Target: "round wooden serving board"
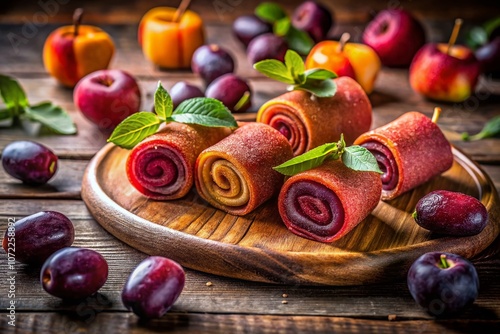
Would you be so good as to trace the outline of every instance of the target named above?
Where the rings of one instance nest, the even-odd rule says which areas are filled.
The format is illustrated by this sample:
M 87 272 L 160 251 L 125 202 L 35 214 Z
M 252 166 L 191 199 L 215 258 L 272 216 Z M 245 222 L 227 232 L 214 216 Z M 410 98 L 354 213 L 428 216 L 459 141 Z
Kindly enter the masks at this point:
M 151 255 L 161 255 L 175 260 L 186 267 L 218 275 L 254 281 L 295 284 L 355 285 L 400 279 L 405 275 L 412 262 L 423 253 L 431 251 L 445 251 L 459 254 L 467 258 L 475 257 L 497 239 L 500 229 L 500 214 L 498 194 L 489 177 L 463 153 L 454 148 L 455 163 L 450 170 L 424 185 L 389 202 L 380 202 L 376 209 L 350 233 L 334 243 L 325 244 L 301 238 L 288 231 L 279 216 L 275 198 L 269 201 L 255 211 L 243 217 L 232 216 L 210 206 L 198 196 L 194 188 L 184 199 L 164 202 L 150 200 L 138 193 L 129 183 L 125 173 L 125 162 L 129 152 L 108 143 L 91 161 L 85 173 L 82 186 L 82 197 L 96 220 L 108 231 L 119 239 L 137 249 Z M 418 226 L 411 216 L 417 201 L 428 192 L 438 189 L 448 189 L 479 197 L 489 212 L 489 221 L 486 227 L 479 235 L 459 238 L 434 235 Z

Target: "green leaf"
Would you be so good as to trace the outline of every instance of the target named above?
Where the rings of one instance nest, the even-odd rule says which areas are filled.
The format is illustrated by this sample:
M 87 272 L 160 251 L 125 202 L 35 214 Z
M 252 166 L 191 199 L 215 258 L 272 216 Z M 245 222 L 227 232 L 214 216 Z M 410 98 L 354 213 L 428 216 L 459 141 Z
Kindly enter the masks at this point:
M 325 80 L 329 79 L 333 79 L 338 77 L 337 74 L 329 70 L 325 69 L 318 68 L 315 68 L 305 71 L 305 75 L 307 79 Z
M 353 145 L 345 148 L 343 153 L 341 156 L 342 162 L 348 167 L 354 170 L 359 171 L 371 171 L 376 172 L 382 174 L 375 157 L 370 151 L 363 147 L 357 145 Z
M 317 147 L 303 154 L 293 158 L 287 161 L 280 165 L 272 168 L 282 174 L 290 176 L 294 175 L 300 172 L 314 168 L 321 165 L 328 157 L 328 156 L 336 154 L 338 150 L 337 143 L 328 143 Z
M 161 84 L 159 80 L 157 88 L 155 92 L 154 100 L 155 112 L 159 116 L 161 120 L 166 120 L 172 114 L 173 108 L 173 103 L 171 97 Z
M 0 94 L 5 104 L 13 116 L 17 116 L 21 114 L 23 108 L 29 105 L 26 95 L 24 91 L 20 85 L 14 78 L 4 75 L 0 75 Z
M 476 49 L 482 46 L 488 42 L 488 35 L 484 28 L 482 27 L 478 27 L 476 26 L 471 29 L 468 34 L 466 38 L 467 43 L 472 49 Z
M 150 112 L 143 111 L 141 112 L 135 113 L 123 120 L 115 129 L 107 141 L 116 144 L 116 145 L 126 149 L 130 149 L 147 137 L 155 133 L 158 129 L 161 121 L 158 116 Z
M 314 42 L 309 35 L 305 32 L 296 28 L 292 25 L 289 30 L 285 38 L 290 48 L 296 51 L 300 54 L 304 56 L 308 54 L 314 45 Z
M 483 24 L 484 29 L 486 32 L 488 37 L 491 38 L 491 35 L 494 30 L 498 27 L 500 26 L 500 16 L 497 17 L 492 19 Z
M 272 79 L 288 84 L 296 84 L 293 78 L 286 67 L 283 63 L 277 60 L 273 59 L 266 59 L 268 60 L 263 60 L 256 63 L 253 66 L 256 70 Z
M 274 22 L 273 27 L 273 31 L 275 35 L 280 36 L 285 36 L 288 32 L 291 26 L 291 21 L 289 17 L 284 17 Z
M 264 21 L 271 23 L 273 23 L 287 16 L 286 12 L 285 12 L 281 6 L 275 3 L 269 2 L 263 2 L 256 7 L 255 11 L 255 15 Z
M 304 74 L 305 70 L 305 66 L 304 62 L 301 57 L 298 53 L 294 51 L 289 49 L 286 53 L 284 58 L 286 66 L 289 72 L 291 77 L 294 78 L 295 83 L 301 84 L 303 80 L 305 80 Z
M 337 86 L 335 81 L 329 79 L 325 80 L 308 79 L 304 84 L 296 86 L 295 89 L 305 90 L 313 94 L 318 97 L 330 97 L 334 96 L 337 90 Z
M 199 97 L 200 98 L 194 98 L 183 101 L 176 109 L 170 118 L 170 119 L 181 123 L 196 124 L 211 127 L 224 127 L 237 128 L 238 126 L 231 112 L 225 107 L 223 103 L 216 99 Z
M 0 109 L 0 121 L 1 121 L 12 118 L 13 116 L 10 110 L 8 109 Z
M 500 115 L 491 119 L 485 124 L 483 128 L 480 132 L 476 134 L 471 136 L 467 133 L 463 133 L 461 138 L 465 141 L 471 140 L 472 141 L 478 140 L 500 136 Z
M 70 116 L 59 106 L 55 105 L 50 102 L 44 102 L 37 105 L 23 107 L 25 112 L 23 116 L 30 120 L 35 121 L 40 123 L 44 126 L 59 134 L 67 135 L 74 134 L 78 131 Z

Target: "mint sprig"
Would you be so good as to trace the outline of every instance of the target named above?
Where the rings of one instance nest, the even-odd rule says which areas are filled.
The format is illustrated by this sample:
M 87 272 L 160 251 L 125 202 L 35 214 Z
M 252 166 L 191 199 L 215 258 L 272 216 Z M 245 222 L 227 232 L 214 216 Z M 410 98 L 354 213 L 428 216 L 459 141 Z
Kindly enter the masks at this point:
M 144 139 L 153 134 L 156 133 L 162 123 L 176 122 L 190 124 L 196 124 L 209 127 L 225 127 L 236 128 L 238 126 L 231 112 L 218 100 L 210 98 L 194 98 L 183 101 L 174 111 L 173 104 L 171 97 L 159 81 L 154 97 L 155 105 L 155 113 L 148 112 L 144 111 L 135 113 L 128 117 L 117 126 L 107 141 L 126 149 L 131 149 Z
M 337 88 L 336 83 L 332 80 L 338 76 L 335 73 L 325 69 L 313 69 L 305 70 L 305 65 L 299 54 L 292 50 L 287 50 L 284 63 L 274 59 L 263 60 L 254 64 L 253 67 L 258 71 L 272 79 L 291 85 L 291 89 L 305 90 L 318 97 L 331 97 L 335 95 Z
M 275 35 L 283 37 L 291 49 L 302 55 L 307 55 L 314 45 L 314 42 L 307 32 L 300 30 L 293 26 L 291 19 L 279 4 L 271 2 L 263 2 L 256 7 L 254 14 L 264 21 L 273 25 L 273 31 Z
M 328 160 L 336 160 L 340 158 L 345 165 L 350 168 L 357 171 L 369 171 L 382 173 L 374 156 L 370 151 L 363 147 L 356 145 L 347 147 L 342 133 L 340 140 L 336 143 L 329 143 L 321 145 L 301 155 L 295 157 L 278 166 L 272 168 L 283 175 L 291 176 L 307 170 L 312 169 L 321 165 Z
M 31 121 L 40 123 L 45 127 L 58 134 L 69 135 L 77 133 L 77 129 L 70 117 L 61 107 L 56 105 L 51 102 L 42 102 L 35 105 L 31 105 L 28 100 L 26 94 L 20 84 L 14 78 L 4 75 L 0 75 L 0 96 L 5 104 L 6 108 L 0 110 L 0 120 L 5 120 L 17 118 L 25 119 Z
M 500 116 L 496 116 L 489 120 L 484 126 L 482 130 L 478 133 L 474 135 L 470 135 L 470 134 L 466 132 L 462 133 L 462 140 L 467 141 L 473 141 L 500 136 Z

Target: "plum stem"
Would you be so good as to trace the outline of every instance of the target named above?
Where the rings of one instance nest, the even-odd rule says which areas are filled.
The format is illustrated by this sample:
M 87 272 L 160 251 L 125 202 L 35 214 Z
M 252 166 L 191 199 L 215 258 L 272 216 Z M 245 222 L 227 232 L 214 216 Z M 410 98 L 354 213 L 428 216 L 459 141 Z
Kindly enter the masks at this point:
M 250 97 L 250 92 L 246 90 L 240 99 L 234 107 L 234 111 L 236 111 L 236 112 L 242 108 L 242 107 L 246 105 Z
M 174 22 L 178 22 L 184 13 L 188 8 L 190 4 L 191 0 L 182 0 L 179 6 L 175 12 L 172 21 Z
M 345 45 L 349 40 L 351 36 L 350 35 L 348 32 L 344 32 L 341 36 L 339 41 L 338 50 L 337 48 L 338 53 L 339 53 L 343 52 Z
M 450 267 L 450 266 L 446 258 L 446 255 L 445 254 L 441 254 L 440 257 L 440 264 L 443 269 L 446 269 Z
M 434 123 L 437 123 L 442 111 L 442 109 L 438 107 L 436 107 L 435 106 L 434 111 L 432 118 L 432 122 Z
M 451 35 L 449 40 L 447 49 L 446 54 L 449 55 L 451 51 L 451 49 L 454 45 L 458 36 L 463 20 L 459 18 L 458 17 L 455 21 L 454 27 Z
M 74 31 L 74 35 L 75 37 L 78 36 L 79 32 L 79 27 L 80 27 L 83 15 L 83 11 L 84 12 L 82 8 L 76 8 L 74 12 L 73 17 Z

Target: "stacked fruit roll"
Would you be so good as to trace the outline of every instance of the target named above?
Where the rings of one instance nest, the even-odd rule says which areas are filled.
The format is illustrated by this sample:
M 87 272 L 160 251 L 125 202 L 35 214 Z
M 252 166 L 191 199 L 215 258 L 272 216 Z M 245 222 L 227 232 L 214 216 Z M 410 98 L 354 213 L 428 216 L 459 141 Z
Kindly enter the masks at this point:
M 340 160 L 330 160 L 320 166 L 297 174 L 289 178 L 282 187 L 278 201 L 278 207 L 281 218 L 290 231 L 302 237 L 322 242 L 332 242 L 344 236 L 362 221 L 378 205 L 382 188 L 381 180 L 378 174 L 374 172 L 364 172 L 356 171 L 347 167 Z
M 131 152 L 126 163 L 126 170 L 129 181 L 138 191 L 150 198 L 158 200 L 169 200 L 181 198 L 189 192 L 194 182 L 193 173 L 196 159 L 201 151 L 223 139 L 231 133 L 230 128 L 216 127 L 206 127 L 173 122 L 165 126 L 157 133 L 149 137 L 136 146 Z
M 418 112 L 408 112 L 392 122 L 386 125 L 361 135 L 354 144 L 363 146 L 372 152 L 376 158 L 380 168 L 384 172 L 381 176 L 383 186 L 382 195 L 382 200 L 390 200 L 428 181 L 432 178 L 451 168 L 453 161 L 451 146 L 437 125 L 424 115 Z
M 277 193 L 283 183 L 283 176 L 272 168 L 292 158 L 293 154 L 290 144 L 279 132 L 267 125 L 260 123 L 250 123 L 239 128 L 230 135 L 216 144 L 204 150 L 199 156 L 196 162 L 195 183 L 199 195 L 212 205 L 217 208 L 234 215 L 245 215 L 253 210 Z
M 267 102 L 258 110 L 257 121 L 267 124 L 278 130 L 281 134 L 285 136 L 292 146 L 294 155 L 299 155 L 313 148 L 326 143 L 338 141 L 342 132 L 348 145 L 351 144 L 359 135 L 370 129 L 372 118 L 372 110 L 370 102 L 365 92 L 354 80 L 348 77 L 341 77 L 334 80 L 337 84 L 337 93 L 332 97 L 316 98 L 312 99 L 310 93 L 299 90 L 289 92 Z

